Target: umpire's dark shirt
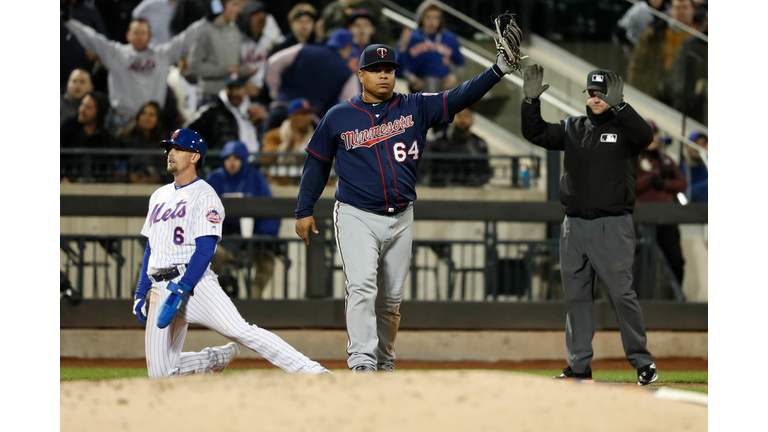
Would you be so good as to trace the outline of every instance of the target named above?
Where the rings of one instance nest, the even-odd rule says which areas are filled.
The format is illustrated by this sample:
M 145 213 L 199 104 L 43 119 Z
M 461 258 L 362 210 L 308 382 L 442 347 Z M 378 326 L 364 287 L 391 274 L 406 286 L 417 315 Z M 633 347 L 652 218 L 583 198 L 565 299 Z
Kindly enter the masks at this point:
M 636 171 L 638 155 L 653 141 L 652 129 L 633 108 L 627 104 L 619 111 L 611 109 L 597 116 L 587 107 L 587 116 L 571 117 L 557 123 L 547 123 L 542 119 L 539 99 L 529 102 L 524 100 L 522 104 L 522 130 L 524 137 L 532 143 L 547 149 L 564 151 L 564 171 L 560 184 L 560 199 L 566 215 L 585 219 L 632 214 L 634 209 L 636 197 Z

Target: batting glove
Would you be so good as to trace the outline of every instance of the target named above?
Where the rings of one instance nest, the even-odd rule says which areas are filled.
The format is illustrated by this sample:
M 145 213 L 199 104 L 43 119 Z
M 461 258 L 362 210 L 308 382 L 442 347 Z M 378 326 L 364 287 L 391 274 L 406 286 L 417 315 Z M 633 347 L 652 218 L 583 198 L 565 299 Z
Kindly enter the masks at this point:
M 134 297 L 133 313 L 142 324 L 146 325 L 147 315 L 147 311 L 146 294 L 137 292 Z
M 182 305 L 188 298 L 193 288 L 180 281 L 179 283 L 169 282 L 166 288 L 171 292 L 162 306 L 157 321 L 157 326 L 162 329 L 167 327 L 171 322 Z

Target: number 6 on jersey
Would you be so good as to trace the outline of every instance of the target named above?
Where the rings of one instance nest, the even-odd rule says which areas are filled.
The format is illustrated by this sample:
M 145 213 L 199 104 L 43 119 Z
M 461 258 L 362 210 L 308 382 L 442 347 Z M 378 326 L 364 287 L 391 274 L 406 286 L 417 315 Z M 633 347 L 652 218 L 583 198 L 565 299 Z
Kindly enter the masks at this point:
M 416 140 L 414 140 L 411 147 L 406 154 L 405 150 L 406 146 L 404 142 L 398 142 L 394 144 L 393 149 L 396 161 L 402 163 L 407 159 L 407 155 L 412 155 L 412 160 L 419 160 L 419 150 L 418 145 Z

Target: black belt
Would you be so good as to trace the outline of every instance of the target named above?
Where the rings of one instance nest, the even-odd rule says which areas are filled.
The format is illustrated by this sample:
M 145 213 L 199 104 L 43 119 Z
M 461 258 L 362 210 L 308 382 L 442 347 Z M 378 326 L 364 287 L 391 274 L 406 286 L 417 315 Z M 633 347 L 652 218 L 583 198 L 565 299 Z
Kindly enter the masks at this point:
M 151 280 L 155 283 L 165 282 L 174 279 L 180 275 L 180 271 L 178 267 L 173 269 L 159 272 L 155 274 L 149 276 Z
M 409 209 L 411 203 L 406 203 L 403 207 L 397 208 L 391 208 L 392 211 L 382 212 L 374 212 L 374 213 L 386 216 L 393 216 L 403 212 Z

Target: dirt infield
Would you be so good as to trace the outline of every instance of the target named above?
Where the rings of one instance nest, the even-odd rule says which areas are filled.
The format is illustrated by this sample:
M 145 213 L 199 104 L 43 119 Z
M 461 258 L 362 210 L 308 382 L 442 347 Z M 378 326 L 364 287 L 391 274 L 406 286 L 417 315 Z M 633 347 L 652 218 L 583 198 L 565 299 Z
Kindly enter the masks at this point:
M 644 388 L 562 382 L 530 375 L 489 371 L 442 371 L 428 372 L 408 371 L 392 374 L 354 374 L 344 371 L 333 375 L 295 375 L 274 371 L 255 371 L 232 375 L 211 375 L 153 380 L 139 378 L 90 382 L 62 382 L 60 386 L 60 431 L 96 431 L 139 430 L 143 432 L 176 430 L 195 431 L 241 431 L 245 430 L 322 432 L 327 431 L 562 431 L 707 431 L 708 408 L 704 406 L 661 399 L 652 391 Z M 654 415 L 637 415 L 639 410 Z
M 492 362 L 470 361 L 427 361 L 397 360 L 396 364 L 397 370 L 474 370 L 478 369 L 491 370 L 540 370 L 561 369 L 566 366 L 564 361 L 552 360 L 522 361 L 502 361 Z M 140 368 L 146 367 L 145 359 L 90 359 L 60 358 L 60 367 L 107 367 Z M 708 360 L 693 358 L 663 358 L 654 360 L 660 371 L 708 371 Z M 624 359 L 592 360 L 592 370 L 632 370 L 631 365 Z M 264 359 L 237 359 L 229 365 L 229 369 L 277 369 Z M 337 360 L 324 361 L 320 360 L 321 364 L 330 369 L 346 369 L 346 362 Z

